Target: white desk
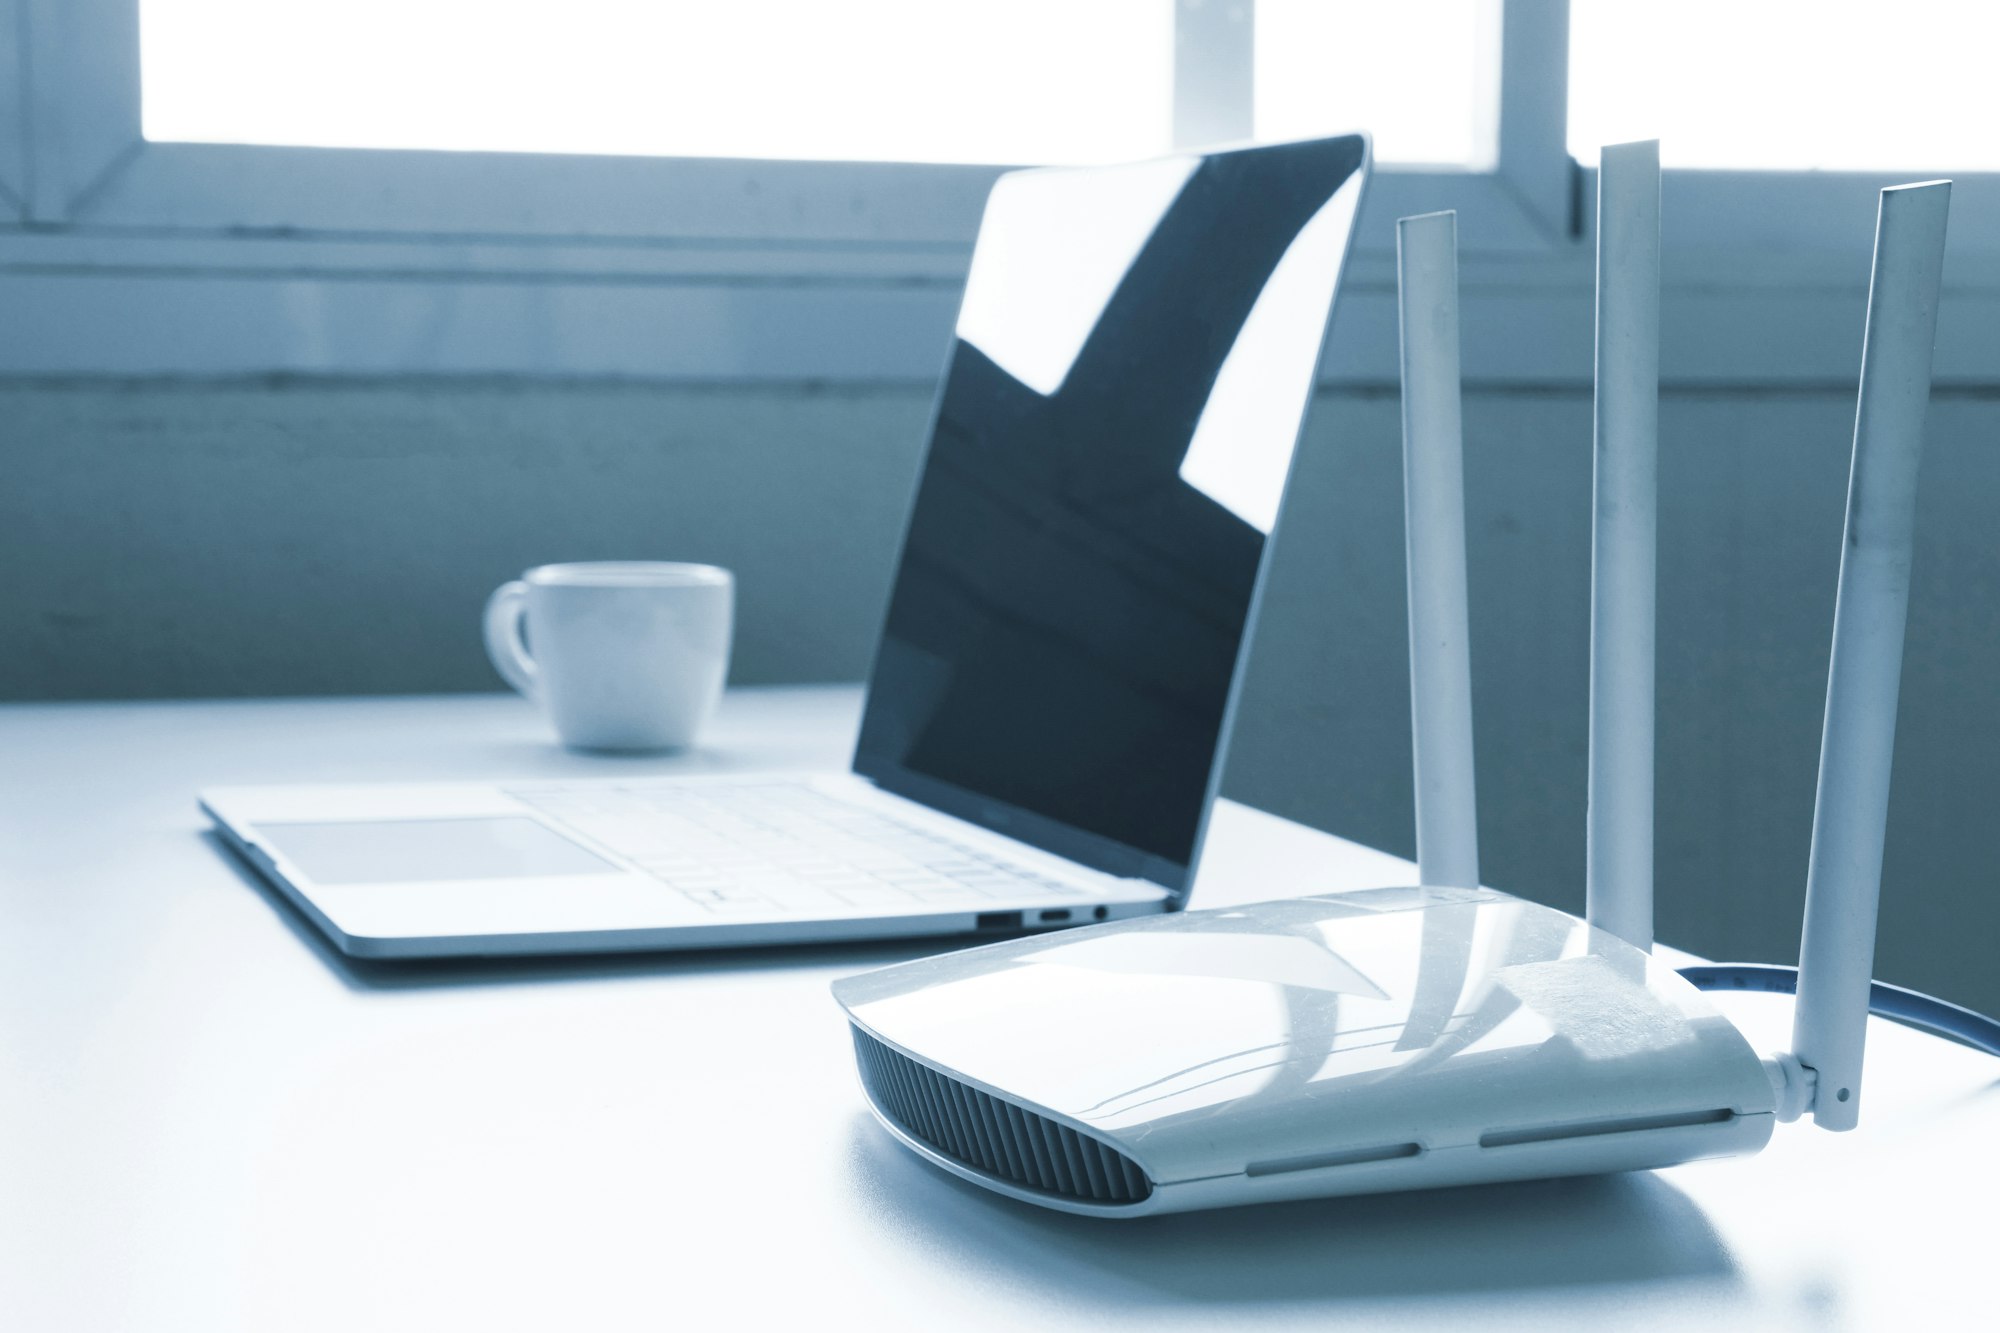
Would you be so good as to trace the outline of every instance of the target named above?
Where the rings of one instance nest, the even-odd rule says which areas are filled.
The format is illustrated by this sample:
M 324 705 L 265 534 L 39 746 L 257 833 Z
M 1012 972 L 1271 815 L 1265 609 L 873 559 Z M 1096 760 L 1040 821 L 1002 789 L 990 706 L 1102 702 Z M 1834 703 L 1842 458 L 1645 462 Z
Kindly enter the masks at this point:
M 1406 1327 L 1995 1328 L 2000 1304 L 1988 1287 L 2000 1194 L 2000 1062 L 1884 1022 L 1872 1031 L 1865 1124 L 1847 1137 L 1790 1125 L 1762 1158 L 1629 1176 L 1367 1198 L 1112 1224 L 1021 1207 L 945 1177 L 890 1142 L 865 1113 L 830 980 L 919 952 L 912 944 L 544 962 L 369 965 L 347 962 L 205 835 L 192 791 L 220 782 L 625 773 L 752 764 L 843 765 L 853 730 L 855 690 L 786 690 L 733 694 L 702 752 L 677 762 L 588 759 L 555 751 L 525 704 L 501 698 L 0 708 L 0 1326 L 11 1330 L 310 1329 L 1106 1326 Z M 1233 807 L 1220 819 L 1197 904 L 1407 880 L 1407 863 Z M 1785 1044 L 1789 1001 L 1741 995 L 1726 1005 L 1765 1047 Z

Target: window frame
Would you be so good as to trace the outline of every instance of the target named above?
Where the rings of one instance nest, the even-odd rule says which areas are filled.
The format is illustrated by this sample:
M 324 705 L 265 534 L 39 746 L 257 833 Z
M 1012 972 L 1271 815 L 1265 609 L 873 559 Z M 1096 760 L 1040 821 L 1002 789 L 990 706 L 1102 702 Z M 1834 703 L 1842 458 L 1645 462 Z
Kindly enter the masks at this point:
M 25 185 L 9 191 L 25 203 L 25 221 L 43 227 L 231 232 L 331 233 L 547 241 L 753 241 L 764 244 L 969 245 L 986 189 L 1004 166 L 983 166 L 284 147 L 149 142 L 141 130 L 139 0 L 0 0 L 0 15 L 14 7 L 26 22 L 7 25 L 28 57 L 22 125 L 2 138 L 23 144 Z M 1570 193 L 1561 76 L 1567 48 L 1567 0 L 1484 0 L 1483 43 L 1499 45 L 1493 166 L 1484 170 L 1386 168 L 1376 191 L 1388 205 L 1365 243 L 1393 246 L 1389 225 L 1396 199 L 1445 198 L 1447 205 L 1481 206 L 1467 221 L 1481 248 L 1502 251 L 1543 249 L 1569 230 Z M 1176 0 L 1174 142 L 1182 147 L 1250 138 L 1252 5 Z
M 140 130 L 139 0 L 0 0 L 0 86 L 19 89 L 0 116 L 0 303 L 21 316 L 0 323 L 0 374 L 518 374 L 746 380 L 920 381 L 936 373 L 986 191 L 1002 167 L 240 146 L 146 142 Z M 1568 0 L 1482 0 L 1482 37 L 1492 89 L 1489 165 L 1463 169 L 1380 167 L 1364 207 L 1325 375 L 1334 382 L 1394 383 L 1394 218 L 1448 207 L 1459 211 L 1468 379 L 1568 385 L 1588 379 L 1593 175 L 1567 156 Z M 1854 373 L 1876 190 L 1890 175 L 1674 171 L 1667 178 L 1666 376 L 1694 382 L 1830 381 Z M 1181 145 L 1249 137 L 1253 48 L 1251 4 L 1176 0 L 1174 135 Z M 2000 175 L 1958 178 L 1939 375 L 1985 376 L 2000 343 L 2000 253 L 1977 220 L 2000 217 Z
M 986 192 L 1003 167 L 574 156 L 147 143 L 140 129 L 138 0 L 0 0 L 0 70 L 16 61 L 23 98 L 0 109 L 0 142 L 18 146 L 12 172 L 0 157 L 0 184 L 17 207 L 15 225 L 0 227 L 0 300 L 29 317 L 0 324 L 0 371 L 22 374 L 477 373 L 781 380 L 913 380 L 935 375 Z M 1571 206 L 1560 80 L 1535 76 L 1566 53 L 1566 0 L 1483 0 L 1499 89 L 1491 170 L 1381 170 L 1359 224 L 1361 253 L 1392 257 L 1394 216 L 1443 206 L 1460 209 L 1467 246 L 1500 255 L 1541 255 L 1565 242 Z M 1169 0 L 1176 7 L 1175 135 L 1182 144 L 1249 137 L 1253 44 L 1248 5 Z

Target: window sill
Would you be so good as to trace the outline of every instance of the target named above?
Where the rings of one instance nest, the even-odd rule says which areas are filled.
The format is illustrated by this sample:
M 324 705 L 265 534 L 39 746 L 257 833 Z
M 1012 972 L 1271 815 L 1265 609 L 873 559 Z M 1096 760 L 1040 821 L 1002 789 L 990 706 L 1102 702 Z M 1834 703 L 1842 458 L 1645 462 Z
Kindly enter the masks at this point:
M 509 375 L 745 382 L 929 382 L 939 371 L 991 168 L 661 162 L 663 174 L 705 199 L 697 179 L 784 182 L 783 205 L 754 190 L 726 210 L 650 209 L 628 173 L 597 215 L 591 189 L 548 194 L 575 216 L 542 215 L 543 234 L 508 234 L 505 207 L 490 198 L 455 219 L 436 210 L 453 196 L 449 169 L 409 197 L 371 165 L 372 203 L 315 215 L 315 192 L 340 190 L 261 170 L 252 179 L 290 202 L 267 216 L 240 199 L 215 200 L 224 180 L 167 172 L 173 190 L 148 198 L 142 161 L 77 224 L 0 226 L 0 375 Z M 1662 373 L 1668 384 L 1815 385 L 1852 383 L 1858 366 L 1876 188 L 1889 178 L 1682 172 L 1669 175 Z M 1591 380 L 1593 263 L 1588 240 L 1553 235 L 1491 175 L 1382 170 L 1371 187 L 1323 371 L 1328 383 L 1385 386 L 1397 382 L 1393 218 L 1404 213 L 1455 205 L 1465 217 L 1463 370 L 1469 383 L 1582 386 Z M 2000 252 L 1980 249 L 2000 212 L 2000 179 L 1976 176 L 1958 186 L 1937 356 L 1940 383 L 1991 383 L 2000 364 Z M 593 173 L 605 161 L 491 157 L 472 168 Z M 358 164 L 346 151 L 267 150 L 335 175 Z M 452 166 L 477 154 L 360 154 Z M 561 228 L 596 215 L 598 235 Z M 1583 215 L 1589 217 L 1591 172 L 1581 174 Z

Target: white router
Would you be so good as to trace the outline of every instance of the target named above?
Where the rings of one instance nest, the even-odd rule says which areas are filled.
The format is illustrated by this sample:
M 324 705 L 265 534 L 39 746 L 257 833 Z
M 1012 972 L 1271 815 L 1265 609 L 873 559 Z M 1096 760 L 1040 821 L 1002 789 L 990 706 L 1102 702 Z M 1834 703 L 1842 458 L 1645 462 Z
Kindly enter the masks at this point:
M 1134 920 L 974 948 L 842 980 L 833 991 L 851 1020 L 863 1088 L 887 1131 L 943 1170 L 1017 1199 L 1078 1214 L 1129 1216 L 1265 1201 L 1638 1169 L 1758 1151 L 1780 1122 L 1808 1113 L 1831 1130 L 1856 1124 L 1910 563 L 1915 484 L 1928 391 L 1950 183 L 1909 185 L 1881 192 L 1814 827 L 1794 1051 L 1763 1058 L 1687 979 L 1651 957 L 1653 661 L 1659 246 L 1659 146 L 1649 141 L 1604 149 L 1599 198 L 1596 452 L 1586 921 L 1478 886 L 1465 576 L 1454 215 L 1405 218 L 1398 226 L 1419 887 L 1333 894 Z

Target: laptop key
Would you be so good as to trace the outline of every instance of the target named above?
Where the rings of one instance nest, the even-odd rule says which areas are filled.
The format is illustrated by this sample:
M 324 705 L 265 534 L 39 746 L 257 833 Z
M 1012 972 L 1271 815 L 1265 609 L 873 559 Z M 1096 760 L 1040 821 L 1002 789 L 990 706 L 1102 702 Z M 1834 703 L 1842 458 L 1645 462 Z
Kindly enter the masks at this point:
M 833 895 L 853 906 L 866 908 L 887 909 L 907 906 L 915 901 L 911 894 L 893 886 L 877 884 L 865 885 L 843 886 L 832 891 Z
M 915 896 L 918 901 L 931 906 L 946 905 L 955 903 L 976 904 L 983 904 L 989 900 L 986 895 L 962 886 L 957 887 L 926 889 L 917 891 Z
M 760 899 L 750 898 L 722 899 L 702 902 L 701 906 L 714 915 L 723 916 L 771 915 L 775 912 L 772 905 Z

